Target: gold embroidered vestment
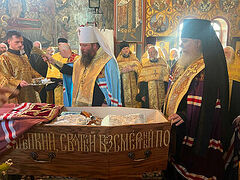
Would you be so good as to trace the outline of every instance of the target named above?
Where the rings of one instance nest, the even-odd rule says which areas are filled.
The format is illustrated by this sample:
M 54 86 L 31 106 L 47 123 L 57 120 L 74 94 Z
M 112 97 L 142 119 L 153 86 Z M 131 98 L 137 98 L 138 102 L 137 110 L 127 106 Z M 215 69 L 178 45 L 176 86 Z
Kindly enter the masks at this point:
M 121 53 L 118 55 L 117 60 L 119 67 L 122 79 L 123 92 L 122 92 L 124 95 L 124 103 L 125 107 L 133 107 L 138 108 L 136 107 L 141 107 L 140 103 L 136 101 L 136 95 L 138 94 L 137 77 L 136 75 L 138 75 L 140 71 L 142 66 L 137 58 L 134 54 L 130 52 L 130 57 L 126 58 L 123 58 Z M 133 71 L 126 72 L 122 71 L 125 69 L 123 68 L 128 68 L 129 66 L 132 70 Z
M 146 61 L 143 65 L 143 67 L 138 78 L 138 83 L 143 82 L 148 82 L 148 90 L 149 104 L 149 108 L 154 109 L 161 109 L 161 108 L 163 105 L 165 97 L 165 91 L 164 82 L 168 82 L 169 76 L 169 68 L 167 64 L 162 58 L 158 58 L 158 62 L 152 63 L 154 62 L 150 62 L 150 60 Z
M 1 78 L 1 87 L 5 87 L 13 89 L 16 89 L 22 80 L 24 80 L 29 83 L 31 83 L 33 78 L 37 78 L 42 76 L 39 74 L 32 68 L 26 55 L 21 55 L 21 56 L 8 52 L 6 52 L 0 56 L 0 72 L 4 77 Z M 15 103 L 30 102 L 40 102 L 39 94 L 35 91 L 34 87 L 32 86 L 28 86 L 26 87 L 22 87 L 20 90 L 19 94 L 14 98 L 9 100 L 9 102 Z M 41 89 L 36 89 L 36 90 L 40 90 Z

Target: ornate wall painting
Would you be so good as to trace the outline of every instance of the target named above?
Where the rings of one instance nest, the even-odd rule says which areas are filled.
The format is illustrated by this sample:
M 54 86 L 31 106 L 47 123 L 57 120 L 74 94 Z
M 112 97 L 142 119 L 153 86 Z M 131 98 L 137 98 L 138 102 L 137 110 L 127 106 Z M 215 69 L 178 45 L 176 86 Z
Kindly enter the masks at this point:
M 130 42 L 141 42 L 142 40 L 142 25 L 143 5 L 143 0 L 117 0 L 116 5 L 116 35 L 117 41 L 122 41 L 124 40 Z
M 3 41 L 7 31 L 10 29 L 15 29 L 23 33 L 23 35 L 30 39 L 32 41 L 40 41 L 44 47 L 52 46 L 56 46 L 58 37 L 64 37 L 68 39 L 73 49 L 78 49 L 78 40 L 76 30 L 79 25 L 82 25 L 95 20 L 93 13 L 89 11 L 88 5 L 88 1 L 72 0 L 0 0 L 0 40 Z M 101 27 L 105 27 L 109 29 L 113 29 L 113 20 L 114 0 L 101 0 L 101 4 L 102 10 L 104 14 L 104 18 L 99 19 L 101 22 Z
M 23 35 L 32 40 L 32 41 L 41 39 L 41 31 L 42 23 L 39 18 L 31 17 L 29 17 L 28 4 L 29 2 L 25 0 L 5 0 L 7 1 L 3 1 L 3 4 L 4 12 L 1 13 L 2 28 L 5 32 L 10 29 L 15 29 L 23 33 Z M 5 37 L 0 37 L 3 38 Z
M 204 12 L 208 12 L 214 7 L 216 2 L 214 1 L 216 0 L 199 0 L 195 1 L 196 6 L 199 11 Z
M 189 8 L 192 2 L 192 0 L 172 0 L 172 5 L 175 10 L 180 12 L 184 11 L 188 8 Z
M 219 0 L 220 7 L 222 10 L 223 11 L 228 13 L 229 12 L 230 12 L 238 7 L 239 1 L 240 0 Z
M 238 31 L 240 31 L 240 18 L 238 21 Z
M 169 24 L 169 20 L 167 16 L 163 14 L 158 13 L 158 14 L 153 15 L 150 20 L 150 25 L 153 31 L 158 32 L 156 33 L 161 33 L 166 31 L 168 28 Z
M 5 2 L 6 14 L 10 17 L 14 19 L 19 18 L 24 18 L 26 10 L 26 1 L 24 0 L 5 0 Z
M 151 7 L 156 10 L 160 12 L 166 9 L 170 6 L 170 0 L 150 0 Z
M 170 42 L 168 41 L 157 41 L 156 44 L 156 46 L 160 47 L 165 55 L 168 56 L 169 55 L 170 47 Z
M 235 25 L 236 31 L 236 33 L 232 35 L 234 36 L 231 37 L 240 37 L 240 17 L 238 17 L 236 21 L 236 27 Z
M 165 1 L 169 6 L 164 10 L 160 12 L 156 10 L 158 8 L 152 8 L 150 3 L 155 4 L 151 1 L 153 0 L 149 0 L 147 1 L 146 12 L 146 36 L 156 36 L 159 34 L 161 34 L 161 36 L 167 36 L 169 33 L 169 29 L 170 31 L 174 23 L 171 16 L 168 16 L 174 13 L 171 5 L 171 1 Z
M 166 9 L 161 0 L 146 0 L 146 30 L 145 35 L 148 36 L 164 37 L 169 36 L 178 36 L 178 27 L 180 22 L 185 18 L 191 17 L 212 20 L 216 18 L 221 18 L 221 17 L 225 19 L 229 25 L 229 42 L 231 41 L 231 37 L 240 37 L 240 30 L 239 26 L 240 16 L 240 11 L 239 0 L 194 0 L 196 1 L 188 0 L 171 0 L 169 5 Z M 157 17 L 160 14 L 167 17 L 168 21 L 168 25 L 162 28 L 157 28 L 153 23 L 157 21 Z M 165 2 L 167 3 L 170 2 L 166 0 Z M 166 31 L 165 27 L 167 27 Z
M 100 21 L 98 21 L 100 25 L 100 28 L 113 29 L 114 29 L 114 0 L 101 0 L 100 2 L 100 4 L 101 2 L 100 7 L 103 12 L 103 16 L 102 16 Z

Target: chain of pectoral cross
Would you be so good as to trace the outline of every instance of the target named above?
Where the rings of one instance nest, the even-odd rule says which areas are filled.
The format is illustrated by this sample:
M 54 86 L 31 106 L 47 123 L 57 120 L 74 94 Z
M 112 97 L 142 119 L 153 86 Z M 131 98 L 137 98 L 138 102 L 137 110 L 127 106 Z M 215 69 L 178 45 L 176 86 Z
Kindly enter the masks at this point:
M 81 87 L 85 82 L 86 76 L 87 67 L 85 67 L 85 68 L 82 75 L 80 83 Z

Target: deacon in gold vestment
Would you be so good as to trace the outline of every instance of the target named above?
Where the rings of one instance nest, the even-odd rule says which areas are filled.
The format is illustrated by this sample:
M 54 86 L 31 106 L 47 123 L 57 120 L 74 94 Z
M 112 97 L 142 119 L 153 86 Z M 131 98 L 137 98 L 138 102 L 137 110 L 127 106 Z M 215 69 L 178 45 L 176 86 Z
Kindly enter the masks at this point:
M 121 79 L 122 97 L 122 102 L 123 106 L 128 107 L 133 107 L 138 108 L 136 107 L 141 107 L 140 103 L 136 101 L 136 95 L 138 94 L 137 79 L 139 73 L 141 69 L 141 65 L 135 54 L 132 53 L 129 48 L 129 44 L 124 41 L 120 43 L 120 47 L 121 51 L 117 57 L 117 61 L 119 66 Z
M 158 53 L 157 49 L 153 46 L 148 49 L 149 59 L 149 61 L 144 64 L 143 65 L 142 69 L 139 76 L 138 81 L 140 89 L 140 93 L 137 96 L 137 100 L 142 103 L 142 107 L 154 109 L 161 109 L 163 105 L 165 97 L 168 81 L 169 77 L 170 69 L 167 64 L 162 58 L 158 58 Z
M 4 53 L 0 56 L 0 72 L 3 76 L 0 81 L 1 81 L 1 87 L 6 87 L 15 90 L 15 89 L 19 89 L 20 90 L 19 94 L 15 97 L 9 100 L 9 102 L 17 103 L 28 102 L 40 102 L 39 94 L 35 90 L 33 86 L 29 86 L 29 83 L 31 83 L 33 78 L 37 78 L 42 76 L 35 71 L 34 71 L 30 64 L 28 59 L 26 55 L 22 55 L 21 56 L 20 51 L 23 47 L 23 38 L 19 32 L 15 31 L 9 31 L 7 35 L 8 39 L 9 47 L 8 51 Z

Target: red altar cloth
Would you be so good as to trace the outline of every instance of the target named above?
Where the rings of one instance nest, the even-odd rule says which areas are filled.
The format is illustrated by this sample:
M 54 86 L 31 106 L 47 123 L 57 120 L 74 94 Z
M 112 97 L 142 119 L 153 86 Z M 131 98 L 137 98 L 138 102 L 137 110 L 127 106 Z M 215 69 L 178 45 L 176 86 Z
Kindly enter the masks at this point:
M 0 131 L 0 154 L 6 150 L 11 148 L 16 143 L 16 139 L 33 126 L 37 124 L 49 122 L 50 121 L 57 117 L 61 110 L 62 106 L 56 106 L 52 104 L 38 103 L 23 103 L 19 105 L 13 104 L 7 104 L 0 108 L 0 124 L 1 122 Z

